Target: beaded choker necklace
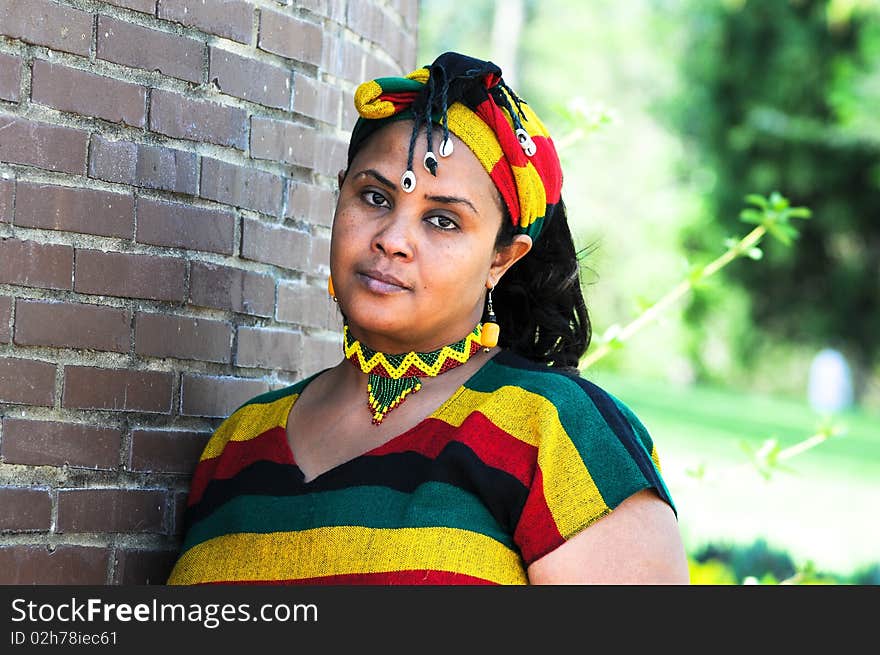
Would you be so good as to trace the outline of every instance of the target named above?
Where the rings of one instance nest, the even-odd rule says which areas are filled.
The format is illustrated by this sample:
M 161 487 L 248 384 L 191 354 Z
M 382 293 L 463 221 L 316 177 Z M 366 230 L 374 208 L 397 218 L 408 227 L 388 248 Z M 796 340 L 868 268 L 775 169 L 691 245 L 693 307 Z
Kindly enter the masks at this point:
M 420 376 L 434 377 L 467 362 L 481 347 L 482 323 L 478 325 L 462 340 L 430 352 L 411 352 L 391 355 L 375 351 L 353 338 L 346 324 L 344 328 L 344 356 L 363 372 L 368 374 L 368 405 L 373 413 L 372 424 L 379 425 L 390 410 L 398 406 L 411 393 L 417 392 L 422 386 Z

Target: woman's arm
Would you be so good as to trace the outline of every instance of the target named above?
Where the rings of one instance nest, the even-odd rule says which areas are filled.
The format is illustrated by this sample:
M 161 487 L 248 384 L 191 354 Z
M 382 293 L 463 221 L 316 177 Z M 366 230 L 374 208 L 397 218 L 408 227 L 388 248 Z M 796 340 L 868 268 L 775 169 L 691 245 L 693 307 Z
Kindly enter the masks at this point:
M 528 575 L 531 584 L 689 584 L 689 575 L 686 556 L 675 515 L 670 506 L 659 498 L 654 491 L 647 489 L 633 494 L 605 516 L 529 566 Z

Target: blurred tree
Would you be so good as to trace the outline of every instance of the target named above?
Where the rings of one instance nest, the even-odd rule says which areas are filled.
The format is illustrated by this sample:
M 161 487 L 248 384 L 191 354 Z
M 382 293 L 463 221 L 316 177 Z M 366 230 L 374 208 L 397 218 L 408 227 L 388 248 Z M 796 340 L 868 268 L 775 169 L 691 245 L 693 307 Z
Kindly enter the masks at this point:
M 687 251 L 716 253 L 720 242 L 736 230 L 745 193 L 768 194 L 776 189 L 791 198 L 793 204 L 811 207 L 814 219 L 804 224 L 797 248 L 769 247 L 762 265 L 732 267 L 727 276 L 750 292 L 751 316 L 766 335 L 815 348 L 834 345 L 848 355 L 863 383 L 880 356 L 880 154 L 880 14 L 876 0 L 728 0 L 713 2 L 686 0 L 676 4 L 682 20 L 684 92 L 667 108 L 674 123 L 694 146 L 690 174 L 701 176 L 706 196 L 706 214 L 683 231 Z M 717 295 L 711 289 L 694 295 L 686 314 L 695 327 L 692 347 L 695 352 L 708 338 Z M 756 332 L 742 329 L 736 342 L 737 353 L 746 367 L 762 355 Z

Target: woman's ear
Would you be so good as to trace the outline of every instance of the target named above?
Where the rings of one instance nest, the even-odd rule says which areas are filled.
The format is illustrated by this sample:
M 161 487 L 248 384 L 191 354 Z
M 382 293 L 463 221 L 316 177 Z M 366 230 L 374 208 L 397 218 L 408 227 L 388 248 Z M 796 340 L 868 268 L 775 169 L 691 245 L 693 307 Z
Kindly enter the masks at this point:
M 509 268 L 515 263 L 529 252 L 533 243 L 530 236 L 521 234 L 515 236 L 511 243 L 497 250 L 489 271 L 489 278 L 487 281 L 487 288 L 494 287 Z
M 338 185 L 340 189 L 343 184 L 347 173 L 347 169 L 340 169 L 337 175 Z

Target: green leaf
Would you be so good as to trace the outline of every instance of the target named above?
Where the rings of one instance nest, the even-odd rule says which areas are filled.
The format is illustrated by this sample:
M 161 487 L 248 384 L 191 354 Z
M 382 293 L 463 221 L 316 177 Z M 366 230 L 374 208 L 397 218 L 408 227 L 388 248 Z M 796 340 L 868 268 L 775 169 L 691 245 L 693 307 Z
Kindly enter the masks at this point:
M 789 202 L 787 198 L 786 198 L 776 191 L 771 193 L 769 199 L 769 203 L 772 208 L 776 211 L 780 211 L 785 209 L 789 207 Z
M 791 236 L 783 229 L 783 225 L 775 223 L 767 223 L 766 227 L 769 234 L 785 245 L 790 245 L 792 241 Z
M 767 200 L 762 196 L 758 194 L 749 194 L 744 197 L 747 203 L 753 204 L 763 209 L 766 209 L 768 205 Z
M 745 209 L 740 212 L 740 219 L 748 223 L 756 224 L 760 224 L 764 222 L 765 214 L 754 209 Z
M 789 210 L 788 215 L 793 218 L 807 219 L 811 217 L 812 213 L 810 209 L 805 207 L 797 207 Z

